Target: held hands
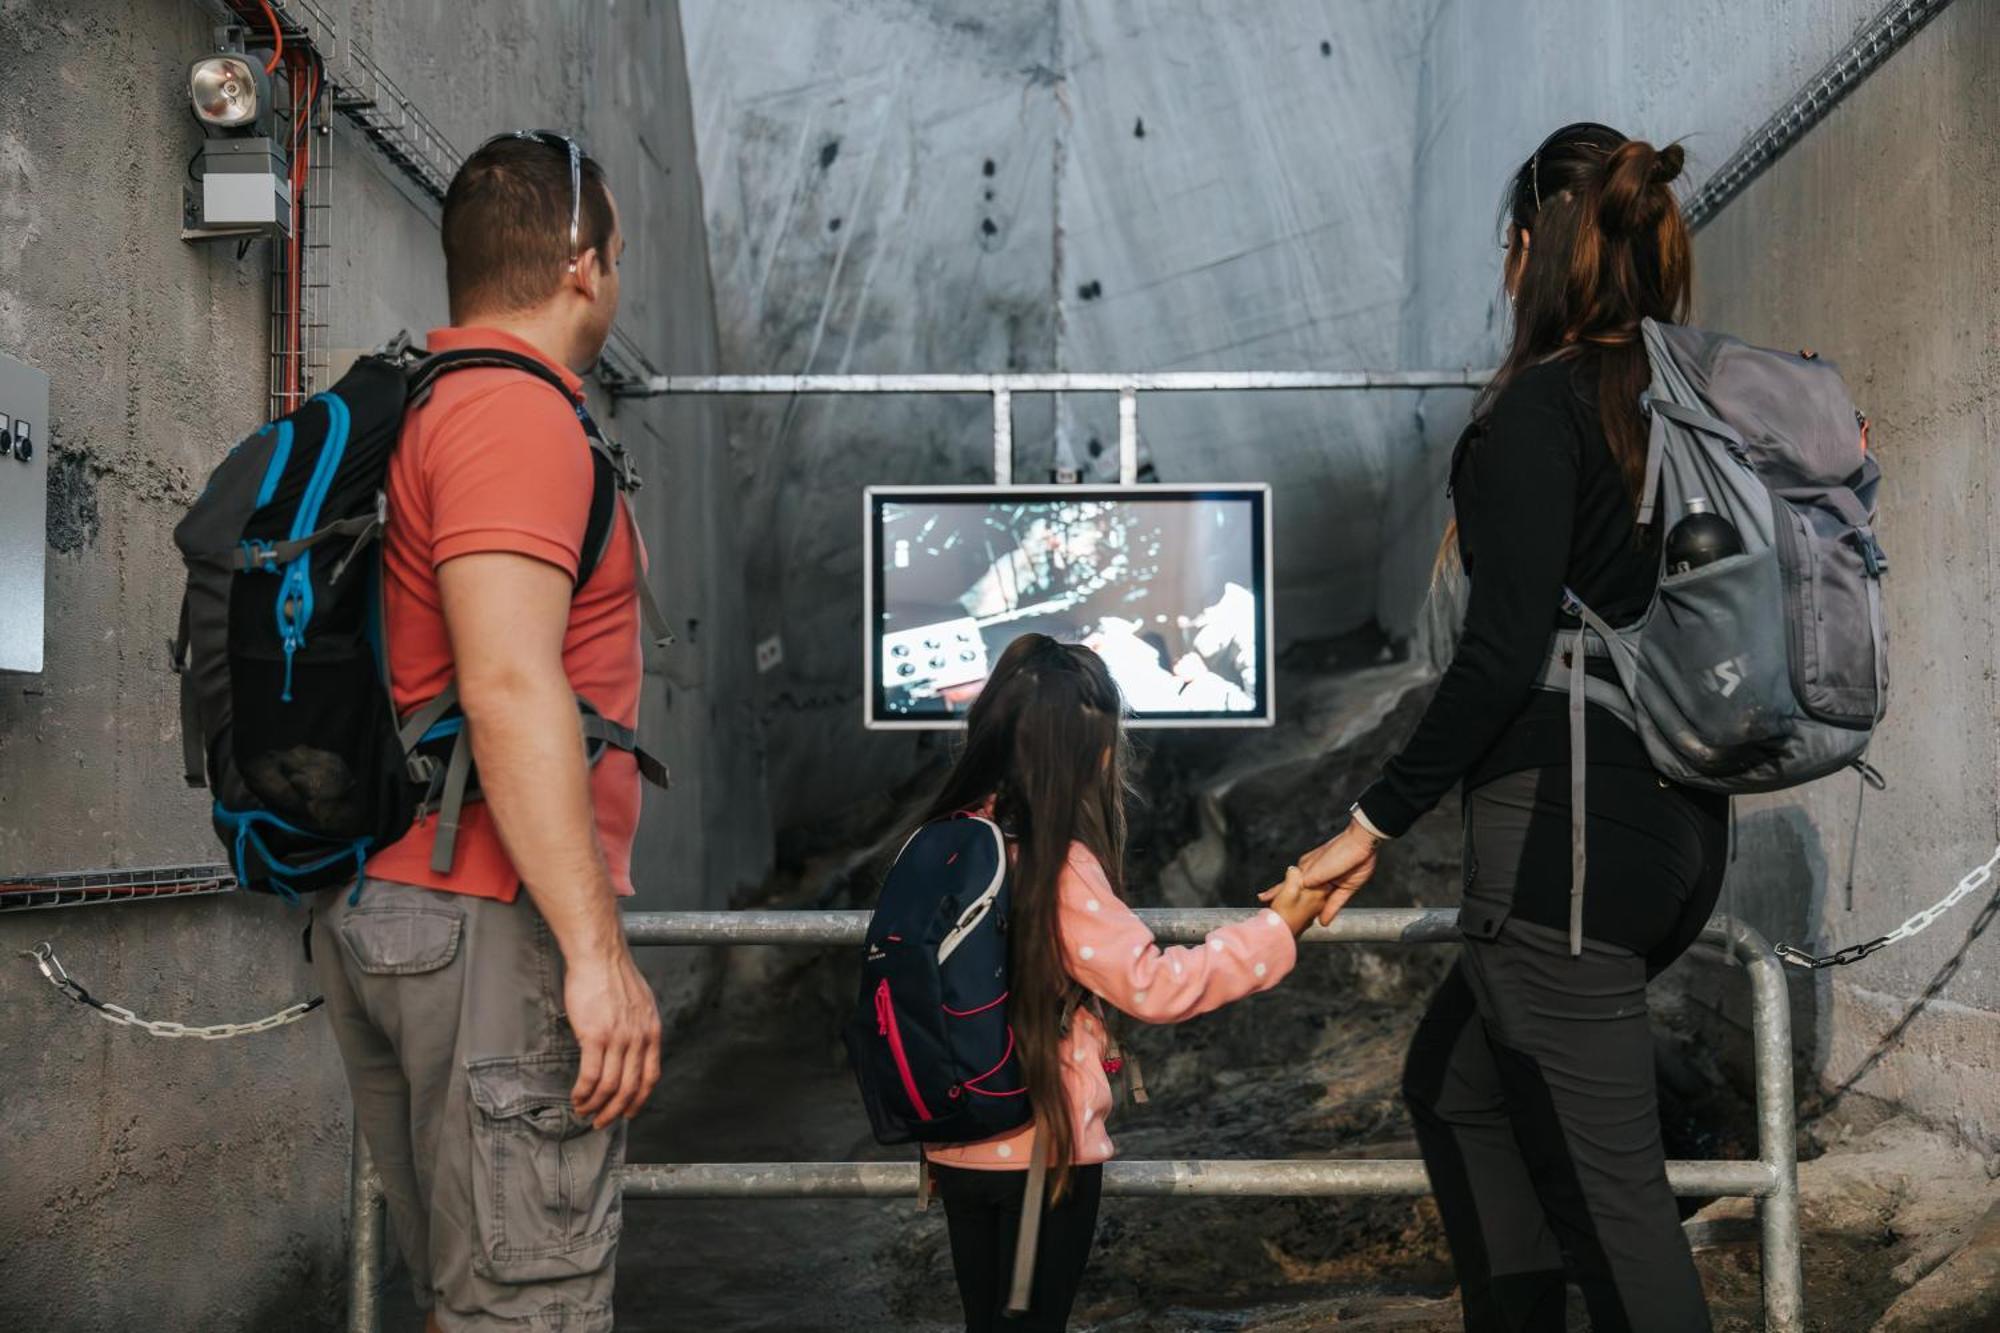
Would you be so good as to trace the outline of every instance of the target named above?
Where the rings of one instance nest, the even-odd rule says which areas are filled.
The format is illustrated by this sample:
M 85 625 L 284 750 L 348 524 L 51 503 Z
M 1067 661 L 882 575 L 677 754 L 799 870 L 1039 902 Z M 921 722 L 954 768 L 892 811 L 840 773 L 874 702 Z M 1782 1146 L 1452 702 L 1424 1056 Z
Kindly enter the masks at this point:
M 1318 913 L 1318 922 L 1323 925 L 1329 924 L 1349 899 L 1369 881 L 1376 868 L 1379 840 L 1358 821 L 1351 821 L 1343 830 L 1301 859 L 1299 869 L 1308 888 L 1321 889 L 1326 895 Z
M 1300 866 L 1288 866 L 1285 881 L 1259 894 L 1259 900 L 1265 903 L 1283 919 L 1296 938 L 1313 923 L 1327 900 L 1326 890 L 1309 887 Z

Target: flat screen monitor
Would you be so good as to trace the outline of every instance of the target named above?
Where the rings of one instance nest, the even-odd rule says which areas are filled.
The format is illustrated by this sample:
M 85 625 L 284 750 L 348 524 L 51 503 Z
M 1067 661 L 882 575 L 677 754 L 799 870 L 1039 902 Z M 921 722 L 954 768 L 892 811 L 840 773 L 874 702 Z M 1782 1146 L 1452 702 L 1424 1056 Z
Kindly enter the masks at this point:
M 865 494 L 865 722 L 872 729 L 959 727 L 1001 653 L 1018 636 L 1035 631 L 1097 650 L 1119 684 L 1132 725 L 1156 727 L 1267 726 L 1273 721 L 1269 486 L 1133 486 L 965 487 L 873 487 Z

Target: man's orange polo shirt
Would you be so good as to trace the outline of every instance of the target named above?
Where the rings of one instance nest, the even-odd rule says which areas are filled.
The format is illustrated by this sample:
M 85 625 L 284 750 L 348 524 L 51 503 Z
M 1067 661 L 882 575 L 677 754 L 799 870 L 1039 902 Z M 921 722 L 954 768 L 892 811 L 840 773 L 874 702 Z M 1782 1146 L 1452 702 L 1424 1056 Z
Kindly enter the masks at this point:
M 571 398 L 521 371 L 471 368 L 446 374 L 406 420 L 387 483 L 389 521 L 384 547 L 384 608 L 392 693 L 399 716 L 437 695 L 452 679 L 453 664 L 438 591 L 436 569 L 456 556 L 507 551 L 544 561 L 576 575 L 592 497 L 594 470 L 589 444 L 575 411 L 582 381 L 524 341 L 496 329 L 450 327 L 430 332 L 430 351 L 492 347 L 534 357 L 558 373 Z M 636 729 L 643 674 L 632 525 L 619 513 L 597 571 L 573 598 L 563 648 L 564 667 L 574 690 L 609 718 Z M 465 809 L 450 875 L 437 875 L 429 867 L 437 821 L 428 817 L 397 843 L 369 858 L 371 877 L 511 902 L 520 886 L 484 802 L 470 802 Z M 640 777 L 632 754 L 606 747 L 590 778 L 597 833 L 617 893 L 631 895 L 630 858 L 640 810 Z

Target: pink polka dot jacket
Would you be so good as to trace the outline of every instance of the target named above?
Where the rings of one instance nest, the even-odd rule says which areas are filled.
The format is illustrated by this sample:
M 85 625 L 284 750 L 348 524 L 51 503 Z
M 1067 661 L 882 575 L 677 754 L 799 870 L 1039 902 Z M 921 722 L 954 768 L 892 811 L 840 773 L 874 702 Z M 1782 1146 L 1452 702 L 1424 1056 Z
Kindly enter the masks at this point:
M 1180 1022 L 1276 985 L 1296 965 L 1296 941 L 1281 917 L 1267 909 L 1209 934 L 1201 946 L 1161 948 L 1148 928 L 1113 892 L 1099 860 L 1080 843 L 1075 843 L 1059 880 L 1059 923 L 1069 973 L 1081 986 L 1113 1007 L 1141 1021 L 1160 1024 Z M 1072 1161 L 1082 1166 L 1107 1161 L 1116 1152 L 1104 1122 L 1114 1103 L 1105 1059 L 1109 1041 L 1103 1025 L 1087 1005 L 1078 1008 L 1061 1046 L 1063 1086 L 1076 1136 Z M 1031 1162 L 1037 1133 L 1032 1123 L 1020 1130 L 968 1145 L 930 1145 L 926 1151 L 934 1163 L 971 1169 L 1025 1169 Z

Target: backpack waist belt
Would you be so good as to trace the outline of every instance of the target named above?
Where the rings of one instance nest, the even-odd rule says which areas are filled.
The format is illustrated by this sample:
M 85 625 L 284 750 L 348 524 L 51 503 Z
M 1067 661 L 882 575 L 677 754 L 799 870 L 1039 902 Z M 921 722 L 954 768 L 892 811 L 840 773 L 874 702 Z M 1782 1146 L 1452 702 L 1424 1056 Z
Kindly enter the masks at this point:
M 449 874 L 454 862 L 456 841 L 466 801 L 478 798 L 474 783 L 471 748 L 458 705 L 458 692 L 455 680 L 433 699 L 409 713 L 400 725 L 399 735 L 413 780 L 430 784 L 430 791 L 419 810 L 438 814 L 438 824 L 430 866 L 434 873 Z M 636 730 L 602 715 L 579 695 L 580 732 L 593 765 L 605 745 L 633 754 L 643 779 L 664 790 L 670 786 L 670 774 L 665 764 L 640 746 Z M 427 741 L 440 740 L 449 735 L 451 744 L 444 760 L 419 748 Z

